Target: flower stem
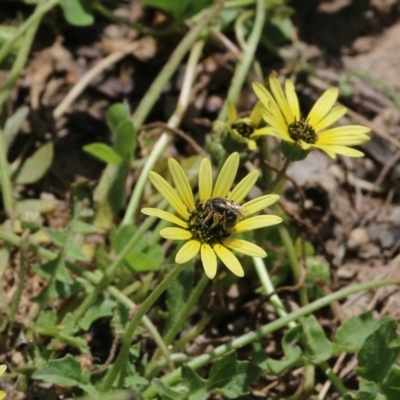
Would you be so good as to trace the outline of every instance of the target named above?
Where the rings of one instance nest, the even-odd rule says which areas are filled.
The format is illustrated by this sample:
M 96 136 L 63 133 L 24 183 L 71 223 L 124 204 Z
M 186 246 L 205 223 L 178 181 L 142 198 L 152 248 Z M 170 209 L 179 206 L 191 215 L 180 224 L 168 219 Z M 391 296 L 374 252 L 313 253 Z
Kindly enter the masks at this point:
M 0 182 L 4 207 L 4 209 L 8 217 L 12 219 L 13 215 L 14 202 L 12 189 L 12 185 L 10 177 L 10 171 L 9 164 L 7 158 L 7 152 L 3 132 L 0 128 Z
M 147 298 L 139 308 L 133 318 L 130 322 L 122 338 L 122 344 L 118 355 L 110 371 L 107 375 L 102 389 L 106 392 L 110 390 L 118 375 L 120 374 L 120 384 L 123 379 L 124 373 L 124 368 L 126 368 L 131 342 L 137 328 L 142 318 L 150 308 L 161 295 L 164 292 L 185 266 L 185 264 L 176 264 L 173 268 L 163 280 Z
M 355 293 L 383 286 L 394 285 L 400 286 L 400 281 L 388 279 L 385 280 L 365 282 L 360 284 L 347 287 L 336 292 L 323 297 L 311 303 L 306 306 L 296 310 L 289 314 L 271 322 L 254 331 L 248 333 L 214 349 L 210 352 L 199 356 L 187 363 L 188 366 L 194 369 L 197 369 L 211 361 L 224 355 L 231 351 L 247 345 L 263 337 L 287 326 L 293 321 L 310 314 L 332 303 Z M 181 369 L 179 368 L 160 379 L 162 382 L 169 386 L 179 381 L 181 377 Z M 155 397 L 158 392 L 157 385 L 153 385 L 140 394 L 145 399 L 150 399 Z

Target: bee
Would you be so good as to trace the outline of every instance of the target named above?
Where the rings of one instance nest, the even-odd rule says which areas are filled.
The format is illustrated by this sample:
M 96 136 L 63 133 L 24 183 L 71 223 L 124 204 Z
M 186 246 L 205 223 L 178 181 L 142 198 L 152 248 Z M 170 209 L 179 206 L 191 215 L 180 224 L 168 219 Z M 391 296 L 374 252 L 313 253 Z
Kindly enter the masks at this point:
M 233 201 L 228 200 L 223 198 L 216 197 L 209 200 L 204 203 L 203 208 L 205 213 L 205 217 L 202 223 L 208 225 L 207 222 L 212 221 L 211 226 L 207 226 L 208 229 L 212 229 L 220 224 L 226 232 L 234 228 L 238 221 L 246 216 L 246 209 Z

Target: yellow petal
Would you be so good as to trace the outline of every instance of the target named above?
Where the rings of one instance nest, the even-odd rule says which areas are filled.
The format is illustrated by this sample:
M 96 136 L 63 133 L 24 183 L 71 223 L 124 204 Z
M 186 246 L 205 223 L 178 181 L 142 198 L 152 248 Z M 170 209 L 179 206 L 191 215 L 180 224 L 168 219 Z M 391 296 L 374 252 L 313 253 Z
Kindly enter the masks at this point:
M 215 277 L 217 269 L 217 259 L 214 250 L 207 244 L 202 244 L 201 249 L 201 258 L 203 266 L 204 269 L 206 274 L 209 279 L 213 279 Z
M 188 180 L 183 170 L 179 164 L 175 159 L 170 158 L 168 161 L 170 172 L 180 197 L 189 210 L 189 211 L 193 211 L 195 209 L 195 205 L 192 191 Z
M 326 146 L 313 145 L 317 148 L 319 148 L 323 150 L 329 154 L 327 155 L 330 155 L 327 150 L 328 148 L 330 152 L 331 152 L 342 155 L 352 157 L 362 157 L 365 155 L 361 151 L 348 147 L 336 145 Z
M 223 245 L 227 247 L 232 250 L 236 251 L 240 253 L 254 257 L 266 257 L 267 253 L 260 247 L 250 242 L 244 240 L 238 239 L 228 238 L 223 240 Z
M 269 82 L 271 90 L 278 105 L 285 119 L 287 125 L 294 121 L 294 115 L 293 115 L 283 91 L 277 79 L 274 75 L 270 75 Z
M 259 216 L 255 216 L 241 221 L 236 224 L 236 226 L 232 229 L 231 233 L 238 233 L 248 231 L 265 227 L 277 224 L 282 222 L 282 219 L 280 217 L 273 215 L 261 215 Z
M 149 175 L 149 179 L 156 188 L 160 193 L 176 211 L 178 213 L 186 220 L 189 218 L 189 214 L 184 204 L 176 192 L 168 182 L 158 174 L 150 170 Z
M 257 82 L 254 82 L 252 85 L 254 91 L 256 95 L 259 99 L 265 108 L 269 108 L 271 102 L 275 102 L 275 101 L 272 96 L 264 86 Z
M 195 240 L 190 240 L 181 247 L 176 256 L 175 261 L 176 263 L 181 264 L 185 263 L 189 261 L 197 255 L 200 249 L 201 243 Z
M 366 142 L 370 140 L 370 137 L 365 134 L 371 130 L 367 127 L 355 125 L 348 125 L 345 126 L 334 128 L 326 131 L 318 135 L 318 139 L 317 144 L 324 145 L 338 145 L 349 146 L 358 145 Z
M 288 79 L 285 83 L 285 91 L 287 100 L 289 107 L 290 110 L 293 117 L 293 121 L 299 121 L 300 119 L 300 109 L 298 99 L 293 82 L 292 81 Z
M 247 202 L 242 205 L 247 211 L 250 215 L 264 209 L 275 203 L 279 200 L 280 196 L 275 194 L 271 194 L 269 195 L 265 195 L 254 199 Z
M 218 176 L 213 190 L 212 197 L 225 197 L 230 189 L 235 179 L 239 164 L 239 155 L 237 152 L 233 152 L 228 158 L 225 162 L 221 169 Z
M 7 394 L 6 392 L 2 391 L 0 391 L 0 400 L 4 400 Z
M 211 198 L 212 188 L 213 184 L 212 169 L 211 164 L 209 159 L 205 158 L 204 157 L 200 165 L 199 172 L 199 194 L 200 200 L 205 201 Z
M 141 211 L 143 214 L 156 217 L 173 223 L 184 228 L 188 227 L 187 223 L 176 216 L 166 211 L 154 208 L 143 208 Z
M 243 200 L 254 186 L 258 178 L 259 174 L 258 170 L 254 170 L 244 177 L 232 191 L 227 198 L 237 203 L 241 203 Z
M 288 132 L 288 126 L 284 120 L 283 116 L 281 115 L 279 110 L 272 114 L 269 113 L 264 110 L 263 113 L 263 119 L 274 129 L 276 133 L 273 135 L 281 138 L 284 140 L 293 141 L 290 136 Z M 268 127 L 267 128 L 263 128 L 258 131 L 264 131 L 267 129 L 272 129 Z
M 187 240 L 192 239 L 192 234 L 187 230 L 175 227 L 169 227 L 161 229 L 160 234 L 162 238 L 173 240 Z
M 228 118 L 230 124 L 232 125 L 237 119 L 237 114 L 236 109 L 233 103 L 228 98 L 227 102 L 227 106 Z
M 258 127 L 262 119 L 262 111 L 264 107 L 262 103 L 260 101 L 258 102 L 257 102 L 252 111 L 249 117 L 252 126 L 254 127 Z
M 329 145 L 321 145 L 317 144 L 313 146 L 313 147 L 317 148 L 327 153 L 332 159 L 336 159 L 336 154 L 333 149 L 333 146 Z
M 307 121 L 313 128 L 323 120 L 331 110 L 333 106 L 337 99 L 339 92 L 336 87 L 333 87 L 324 92 L 324 93 L 317 101 L 314 105 L 310 112 L 308 116 Z
M 318 132 L 328 127 L 345 115 L 347 111 L 347 108 L 343 106 L 336 106 L 330 111 L 328 115 L 327 115 L 318 123 L 314 126 L 313 127 L 316 132 Z
M 223 246 L 219 244 L 215 244 L 217 245 L 214 245 L 214 250 L 218 256 L 229 270 L 236 275 L 240 277 L 244 277 L 244 271 L 239 261 L 233 253 L 229 250 Z
M 251 139 L 248 139 L 247 143 L 248 147 L 249 150 L 254 151 L 257 147 L 257 145 L 255 141 Z M 252 135 L 249 137 L 252 137 L 253 133 Z

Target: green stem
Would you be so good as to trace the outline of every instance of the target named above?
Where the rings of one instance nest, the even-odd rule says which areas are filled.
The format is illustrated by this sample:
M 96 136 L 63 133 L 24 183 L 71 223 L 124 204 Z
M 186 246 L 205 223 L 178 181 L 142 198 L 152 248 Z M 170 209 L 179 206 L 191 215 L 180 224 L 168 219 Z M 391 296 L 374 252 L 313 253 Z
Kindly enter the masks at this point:
M 21 238 L 20 264 L 20 268 L 19 272 L 18 277 L 17 289 L 10 308 L 9 314 L 10 328 L 12 328 L 13 324 L 18 308 L 21 298 L 26 277 L 27 269 L 27 260 L 28 246 L 29 236 L 30 230 L 25 230 L 22 235 Z
M 145 185 L 148 180 L 148 172 L 152 169 L 163 153 L 169 141 L 169 133 L 163 132 L 154 146 L 150 155 L 145 164 L 137 181 L 129 202 L 128 206 L 120 226 L 122 226 L 130 224 L 137 210 Z M 190 98 L 190 92 L 195 78 L 196 68 L 201 55 L 202 49 L 204 45 L 204 40 L 198 40 L 193 46 L 188 60 L 180 96 L 175 110 L 168 122 L 169 127 L 178 127 L 188 106 Z
M 147 329 L 164 356 L 168 363 L 172 366 L 172 362 L 170 358 L 169 352 L 162 340 L 161 336 L 151 321 L 147 316 L 144 316 L 142 320 L 143 325 Z M 98 285 L 101 279 L 102 278 L 89 271 L 83 269 L 72 263 L 67 263 L 67 267 L 74 273 L 82 277 L 94 286 Z M 107 291 L 110 295 L 129 309 L 134 309 L 137 305 L 116 288 L 112 286 L 108 286 Z M 28 250 L 46 260 L 54 260 L 58 255 L 37 245 L 29 239 L 29 245 Z M 20 237 L 4 229 L 0 229 L 0 238 L 9 244 L 17 247 L 21 247 L 21 241 Z
M 8 217 L 11 218 L 13 217 L 14 202 L 12 189 L 12 185 L 10 177 L 10 171 L 9 164 L 7 158 L 7 154 L 3 132 L 0 128 L 0 180 L 2 195 L 3 202 L 5 211 Z
M 198 369 L 209 362 L 215 359 L 223 356 L 229 352 L 247 345 L 274 332 L 287 326 L 292 322 L 312 313 L 336 301 L 338 301 L 352 294 L 384 286 L 393 285 L 400 286 L 400 281 L 387 279 L 385 280 L 364 282 L 360 284 L 347 287 L 317 300 L 301 308 L 294 311 L 286 316 L 282 317 L 267 324 L 258 329 L 233 340 L 229 343 L 220 346 L 208 353 L 199 356 L 187 363 L 187 365 L 194 369 Z M 171 386 L 180 380 L 181 376 L 181 369 L 179 368 L 160 379 L 164 384 Z M 143 398 L 148 399 L 154 398 L 157 394 L 158 390 L 156 385 L 152 385 L 141 394 Z
M 155 302 L 168 287 L 170 284 L 177 276 L 185 266 L 185 264 L 176 264 L 175 266 L 155 289 L 146 299 L 137 311 L 135 315 L 129 324 L 122 338 L 122 344 L 118 355 L 110 371 L 107 375 L 102 389 L 105 391 L 109 391 L 118 375 L 121 374 L 120 381 L 122 380 L 126 366 L 132 339 L 139 324 L 146 313 Z
M 41 18 L 51 9 L 59 3 L 59 0 L 50 0 L 43 5 L 39 4 L 36 8 L 33 14 L 19 27 L 15 33 L 0 49 L 0 64 L 10 51 L 14 43 L 22 36 L 32 27 L 36 27 L 39 23 Z M 33 40 L 33 34 L 31 39 Z
M 299 284 L 301 277 L 301 270 L 293 244 L 290 236 L 286 227 L 281 224 L 278 226 L 278 230 L 287 253 L 288 258 L 294 278 L 295 284 Z M 302 306 L 308 304 L 308 298 L 307 291 L 305 285 L 300 285 L 299 292 L 300 302 Z
M 259 43 L 264 25 L 265 22 L 266 10 L 265 0 L 257 0 L 256 5 L 254 26 L 247 43 L 246 51 L 241 53 L 241 59 L 237 66 L 226 98 L 231 100 L 235 104 L 239 97 L 241 89 L 248 75 L 248 73 L 255 57 L 255 53 Z M 227 103 L 225 103 L 218 116 L 217 120 L 225 120 L 227 112 Z
M 136 127 L 140 127 L 143 123 L 155 103 L 159 98 L 165 86 L 175 72 L 184 57 L 199 37 L 202 31 L 215 16 L 219 11 L 223 3 L 219 1 L 214 6 L 209 9 L 204 11 L 199 21 L 186 35 L 176 48 L 163 68 L 146 93 L 138 107 L 132 115 L 132 120 Z

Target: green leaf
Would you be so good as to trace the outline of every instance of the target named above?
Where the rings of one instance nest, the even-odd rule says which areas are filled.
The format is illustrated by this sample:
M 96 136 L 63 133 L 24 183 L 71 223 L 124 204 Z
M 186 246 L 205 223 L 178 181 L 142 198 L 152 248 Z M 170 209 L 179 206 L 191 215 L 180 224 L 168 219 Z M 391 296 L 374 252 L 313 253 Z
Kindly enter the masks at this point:
M 357 356 L 358 361 L 360 366 L 356 368 L 357 373 L 362 377 L 367 380 L 379 383 L 383 381 L 400 352 L 400 348 L 398 346 L 394 347 L 391 346 L 391 341 L 397 337 L 396 330 L 397 322 L 390 318 L 388 318 L 383 320 L 379 328 L 366 338 Z
M 235 351 L 226 355 L 221 359 L 215 362 L 210 372 L 210 376 L 207 385 L 209 389 L 213 389 L 218 393 L 230 399 L 234 399 L 243 394 L 248 392 L 250 384 L 256 380 L 262 374 L 262 369 L 254 364 L 247 362 L 237 361 Z
M 400 399 L 400 368 L 397 366 L 393 366 L 389 374 L 386 379 L 382 382 L 381 387 L 382 390 L 387 399 L 388 400 L 396 400 Z
M 186 393 L 182 393 L 182 391 L 178 391 L 169 387 L 162 381 L 156 378 L 155 382 L 158 392 L 161 396 L 161 399 L 174 400 L 183 400 L 187 398 L 187 397 Z M 185 392 L 187 392 L 186 389 Z
M 127 307 L 121 303 L 117 303 L 115 311 L 110 323 L 111 327 L 115 330 L 115 335 L 120 335 L 124 333 L 127 324 L 129 320 L 129 311 Z
M 57 315 L 55 311 L 56 310 L 50 310 L 48 311 L 41 311 L 35 323 L 34 328 L 37 329 L 48 329 L 49 327 L 53 327 L 56 325 L 57 319 Z
M 41 179 L 45 175 L 47 171 L 50 167 L 53 159 L 54 153 L 54 147 L 52 142 L 48 142 L 35 151 L 32 156 L 26 159 L 22 166 L 17 173 L 15 180 L 15 183 L 20 184 L 29 184 L 34 183 Z
M 212 0 L 195 0 L 197 1 L 189 0 L 172 1 L 168 0 L 141 0 L 144 4 L 158 8 L 171 15 L 175 20 L 180 21 L 186 18 L 189 18 L 212 4 Z
M 106 163 L 109 163 L 115 165 L 120 165 L 123 160 L 121 156 L 111 147 L 103 143 L 95 142 L 97 143 L 92 143 L 83 147 L 84 151 Z
M 6 149 L 9 149 L 14 141 L 23 123 L 26 119 L 28 115 L 29 111 L 29 107 L 23 106 L 17 110 L 14 114 L 8 117 L 3 130 L 3 136 L 4 142 Z M 0 43 L 2 42 L 1 38 L 4 27 L 0 27 Z M 7 27 L 9 28 L 16 29 L 13 27 Z
M 113 105 L 108 109 L 106 118 L 107 124 L 112 132 L 115 134 L 117 131 L 118 126 L 124 121 L 129 120 L 130 120 L 130 113 L 128 109 L 125 104 L 121 103 L 117 103 Z
M 321 285 L 314 283 L 317 281 L 322 282 L 329 285 L 331 281 L 330 276 L 331 273 L 329 265 L 327 262 L 317 257 L 306 257 L 306 271 L 305 286 L 310 299 L 310 301 L 316 300 L 324 295 Z
M 91 6 L 92 0 L 60 0 L 60 5 L 63 11 L 64 16 L 68 23 L 77 26 L 87 26 L 93 24 L 94 20 L 93 12 Z
M 113 310 L 116 304 L 113 300 L 109 299 L 104 299 L 100 298 L 102 299 L 97 300 L 95 304 L 91 306 L 84 316 L 80 320 L 78 324 L 85 331 L 87 331 L 92 323 L 96 320 L 103 317 L 107 316 L 111 316 L 113 314 Z
M 295 345 L 300 336 L 301 332 L 301 327 L 302 326 L 298 325 L 293 328 L 289 329 L 284 335 L 282 339 L 282 347 L 284 352 L 285 358 L 284 360 L 267 359 L 266 366 L 269 370 L 269 371 L 278 376 L 288 369 L 300 364 L 301 361 L 302 351 L 299 346 Z
M 191 400 L 202 400 L 206 398 L 207 394 L 207 381 L 201 378 L 193 369 L 186 365 L 182 365 L 182 377 L 189 389 L 189 394 L 188 398 Z
M 302 320 L 301 323 L 303 331 L 301 335 L 302 343 L 305 347 L 304 356 L 313 363 L 316 364 L 327 360 L 331 357 L 332 353 L 332 344 L 327 338 L 322 328 L 315 317 L 316 316 L 311 315 Z
M 62 387 L 78 387 L 82 389 L 92 396 L 98 398 L 99 394 L 89 382 L 90 376 L 89 372 L 86 368 L 83 372 L 80 363 L 75 358 L 68 354 L 63 359 L 49 361 L 48 365 L 38 369 L 32 374 L 32 379 L 41 380 L 52 383 Z
M 343 352 L 350 352 L 355 353 L 359 351 L 365 339 L 374 331 L 379 327 L 380 323 L 373 320 L 372 313 L 373 312 L 369 311 L 356 316 L 351 317 L 340 325 L 336 332 L 334 346 L 334 350 L 336 354 Z
M 145 254 L 133 252 L 130 252 L 125 258 L 125 260 L 131 271 L 139 272 L 152 271 L 156 270 L 159 267 L 160 263 L 156 262 L 150 257 Z
M 135 128 L 131 120 L 127 120 L 120 123 L 117 128 L 113 146 L 113 149 L 125 160 L 129 162 L 132 158 L 135 150 L 136 144 L 136 137 L 137 137 Z
M 143 387 L 148 385 L 148 380 L 142 377 L 137 375 L 132 375 L 134 376 L 127 376 L 124 381 L 124 387 L 128 388 L 132 390 L 139 390 Z M 113 400 L 117 399 L 116 398 L 115 396 L 112 400 Z
M 73 282 L 71 277 L 66 267 L 65 259 L 58 255 L 55 259 L 40 265 L 35 264 L 33 267 L 34 271 L 40 276 L 46 279 L 51 279 L 54 275 L 54 279 L 58 280 L 65 283 L 70 284 Z
M 28 199 L 22 200 L 17 201 L 15 211 L 16 215 L 20 215 L 28 211 L 36 211 L 42 214 L 50 213 L 54 210 L 56 205 L 55 201 L 38 199 Z
M 71 231 L 74 233 L 80 233 L 86 235 L 97 233 L 101 233 L 103 231 L 99 229 L 90 224 L 88 224 L 79 220 L 73 220 L 71 223 Z

